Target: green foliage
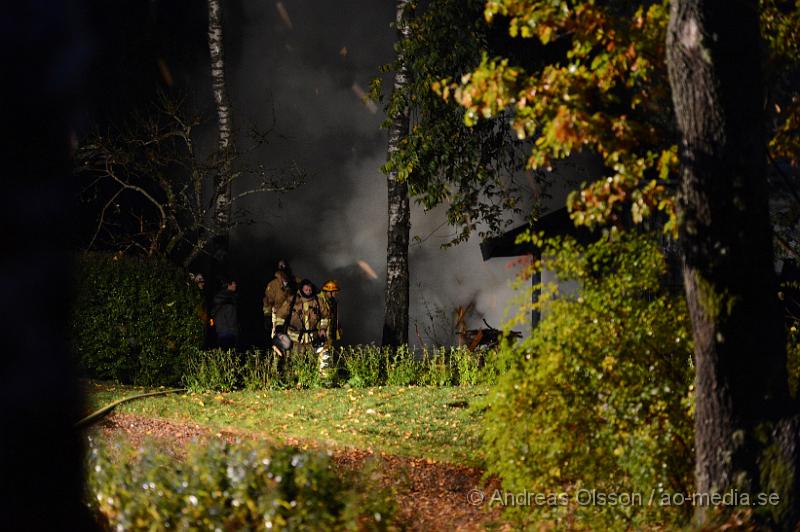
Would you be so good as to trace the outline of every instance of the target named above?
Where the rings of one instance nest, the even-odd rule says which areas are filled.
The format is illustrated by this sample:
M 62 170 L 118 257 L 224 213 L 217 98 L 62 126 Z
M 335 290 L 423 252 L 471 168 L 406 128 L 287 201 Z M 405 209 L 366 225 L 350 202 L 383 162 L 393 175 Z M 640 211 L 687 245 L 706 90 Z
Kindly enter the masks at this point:
M 465 347 L 423 347 L 419 353 L 404 346 L 395 349 L 368 345 L 347 348 L 342 354 L 349 376 L 348 385 L 356 387 L 391 385 L 407 386 L 412 385 L 435 386 L 474 385 L 490 381 L 492 376 L 484 375 L 483 352 L 472 352 Z
M 460 347 L 452 350 L 450 354 L 452 362 L 456 370 L 458 384 L 462 386 L 479 384 L 482 380 L 482 366 L 484 353 L 481 351 L 471 351 L 465 347 Z
M 560 294 L 552 287 L 544 286 L 538 307 L 544 312 L 542 321 L 530 337 L 513 346 L 505 343 L 499 355 L 502 371 L 492 392 L 486 397 L 484 438 L 489 472 L 499 475 L 508 491 L 571 492 L 581 488 L 620 493 L 662 491 L 687 493 L 692 484 L 693 436 L 689 399 L 692 375 L 688 317 L 683 300 L 662 288 L 666 266 L 659 248 L 649 236 L 622 235 L 584 247 L 569 239 L 553 239 L 543 242 L 546 267 L 561 280 L 576 280 L 582 288 L 574 295 Z M 535 520 L 547 519 L 579 528 L 639 528 L 647 524 L 674 525 L 683 521 L 689 508 L 646 506 L 539 507 L 526 517 Z M 529 303 L 521 308 L 522 320 L 530 311 Z
M 774 168 L 784 182 L 788 176 L 796 183 L 797 169 L 800 164 L 800 103 L 800 91 L 798 91 L 797 76 L 800 69 L 800 2 L 787 2 L 779 0 L 761 0 L 761 29 L 769 54 L 764 68 L 769 100 L 766 105 L 772 127 L 772 137 L 769 143 L 769 154 Z M 796 256 L 795 229 L 796 221 L 800 215 L 800 205 L 796 201 L 776 207 L 773 213 L 773 222 L 778 218 L 775 228 L 776 232 L 783 235 L 784 241 L 790 243 Z M 783 170 L 777 168 L 777 160 L 783 163 Z M 780 220 L 784 216 L 789 220 Z
M 232 391 L 237 385 L 240 379 L 241 366 L 237 355 L 234 351 L 218 349 L 203 351 L 197 349 L 189 358 L 183 378 L 183 383 L 190 391 L 199 392 L 207 390 L 214 390 L 224 392 Z
M 278 359 L 273 350 L 263 353 L 258 350 L 248 351 L 242 354 L 216 349 L 208 351 L 198 351 L 189 359 L 183 381 L 189 390 L 196 392 L 212 391 L 219 392 L 227 392 L 242 388 L 249 390 L 282 389 L 289 388 L 314 388 L 323 385 L 318 365 L 318 357 L 312 348 L 298 353 L 290 353 L 284 362 Z
M 457 374 L 455 374 L 451 365 L 453 358 L 449 356 L 448 349 L 440 347 L 431 349 L 423 348 L 422 355 L 425 370 L 421 375 L 419 384 L 433 386 L 445 386 L 453 384 L 453 381 L 457 380 Z
M 298 353 L 291 353 L 287 358 L 286 365 L 286 369 L 284 381 L 288 386 L 302 388 L 308 388 L 319 387 L 322 382 L 319 366 L 319 359 L 314 349 L 308 348 Z
M 258 350 L 247 352 L 244 356 L 244 366 L 242 369 L 242 378 L 244 389 L 252 391 L 281 388 L 282 383 L 277 360 L 272 350 L 262 353 Z
M 516 209 L 518 193 L 516 184 L 508 178 L 521 163 L 514 149 L 515 141 L 506 129 L 496 125 L 504 121 L 503 117 L 469 128 L 462 122 L 459 105 L 441 100 L 431 88 L 443 78 L 459 76 L 464 69 L 477 66 L 488 45 L 488 30 L 482 20 L 483 0 L 431 0 L 422 7 L 413 2 L 414 16 L 408 17 L 409 37 L 396 44 L 397 60 L 383 68 L 383 72 L 399 70 L 404 63 L 411 75 L 406 85 L 400 90 L 395 89 L 387 102 L 385 128 L 406 109 L 410 109 L 413 119 L 411 129 L 390 156 L 383 170 L 387 172 L 396 172 L 399 179 L 408 181 L 410 193 L 426 210 L 445 203 L 448 222 L 458 230 L 451 243 L 464 242 L 482 221 L 490 230 L 498 230 L 510 223 L 509 217 Z M 372 97 L 379 98 L 380 80 L 373 83 Z
M 485 19 L 506 25 L 510 37 L 526 39 L 545 61 L 530 65 L 517 65 L 507 57 L 484 56 L 479 66 L 461 76 L 449 76 L 458 82 L 437 87 L 444 100 L 452 96 L 465 108 L 464 121 L 471 126 L 504 113 L 513 113 L 512 128 L 520 139 L 532 140 L 528 168 L 550 169 L 552 163 L 588 149 L 602 158 L 607 173 L 600 180 L 584 184 L 583 191 L 571 193 L 569 203 L 574 221 L 590 226 L 609 223 L 618 228 L 629 215 L 637 223 L 659 209 L 670 215 L 666 229 L 676 230 L 675 207 L 672 184 L 678 177 L 677 138 L 665 57 L 669 2 L 568 0 L 488 0 L 485 5 Z M 796 132 L 800 119 L 800 98 L 795 80 L 800 62 L 800 3 L 761 0 L 759 13 L 765 39 L 766 79 L 768 99 L 764 106 L 770 111 L 770 154 L 772 158 L 796 169 L 800 143 Z
M 348 376 L 347 384 L 354 387 L 364 387 L 377 386 L 385 383 L 385 379 L 387 363 L 391 355 L 392 348 L 372 345 L 361 345 L 357 346 L 349 346 L 342 349 L 340 358 L 343 362 Z
M 597 182 L 587 185 L 581 194 L 573 193 L 569 201 L 575 222 L 589 225 L 622 222 L 620 206 L 628 206 L 634 220 L 639 221 L 656 209 L 672 212 L 673 203 L 665 193 L 664 181 L 675 177 L 677 169 L 674 127 L 670 112 L 671 104 L 664 54 L 669 11 L 667 2 L 523 2 L 519 0 L 487 1 L 485 12 L 486 21 L 501 17 L 509 23 L 509 36 L 529 39 L 550 60 L 528 69 L 512 65 L 507 58 L 484 58 L 480 66 L 461 78 L 463 83 L 455 88 L 454 98 L 466 108 L 465 123 L 472 124 L 510 108 L 514 114 L 512 127 L 520 139 L 530 138 L 535 141 L 528 163 L 529 168 L 551 168 L 552 162 L 589 148 L 601 157 L 609 173 Z
M 76 266 L 76 297 L 70 327 L 72 348 L 88 375 L 95 378 L 145 385 L 170 385 L 179 382 L 189 358 L 200 344 L 203 332 L 202 324 L 197 314 L 201 296 L 194 286 L 190 286 L 183 272 L 166 261 L 153 258 L 130 258 L 119 255 L 86 253 L 79 256 Z
M 240 356 L 228 351 L 214 350 L 205 352 L 195 351 L 189 359 L 183 379 L 184 384 L 192 391 L 199 392 L 207 391 L 226 392 L 241 388 L 253 390 L 333 387 L 343 385 L 358 388 L 389 385 L 394 386 L 449 386 L 453 385 L 470 386 L 492 382 L 496 379 L 497 369 L 487 358 L 495 357 L 493 351 L 471 351 L 464 347 L 411 349 L 405 345 L 397 348 L 383 347 L 370 344 L 343 347 L 338 349 L 333 358 L 334 363 L 328 376 L 324 377 L 319 369 L 319 357 L 312 348 L 299 353 L 291 353 L 281 366 L 272 351 L 265 353 L 252 351 Z
M 420 381 L 420 377 L 424 371 L 424 366 L 421 360 L 417 359 L 413 351 L 409 350 L 407 346 L 400 346 L 394 352 L 388 361 L 387 374 L 387 384 L 393 386 L 407 386 L 416 384 Z
M 122 447 L 111 453 L 107 448 L 92 446 L 88 461 L 90 503 L 113 530 L 340 530 L 345 529 L 384 530 L 390 527 L 393 510 L 390 496 L 372 481 L 357 475 L 340 476 L 333 468 L 330 458 L 324 453 L 303 452 L 291 447 L 267 449 L 252 443 L 231 445 L 217 441 L 190 448 L 187 457 L 178 461 L 151 445 L 137 451 Z
M 248 434 L 272 440 L 287 440 L 338 447 L 367 449 L 399 456 L 434 459 L 438 461 L 481 467 L 483 462 L 479 432 L 483 416 L 471 406 L 486 393 L 487 387 L 382 386 L 366 388 L 340 387 L 305 389 L 258 389 L 221 393 L 214 391 L 150 397 L 121 404 L 116 411 L 141 417 L 156 417 L 182 424 L 189 420 L 211 435 L 219 432 Z M 152 390 L 91 381 L 87 386 L 88 400 L 92 410 L 124 397 Z

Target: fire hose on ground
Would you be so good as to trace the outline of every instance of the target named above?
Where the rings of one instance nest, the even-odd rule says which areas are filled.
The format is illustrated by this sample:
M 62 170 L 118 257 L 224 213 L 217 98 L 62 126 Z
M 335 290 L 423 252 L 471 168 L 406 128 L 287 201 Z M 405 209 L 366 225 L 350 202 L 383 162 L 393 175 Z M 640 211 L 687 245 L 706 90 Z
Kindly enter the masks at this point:
M 188 390 L 185 388 L 175 388 L 173 389 L 163 390 L 134 395 L 120 399 L 109 404 L 81 419 L 72 426 L 76 429 L 80 429 L 90 426 L 104 417 L 121 404 L 138 399 L 174 393 L 180 393 Z M 316 347 L 315 351 L 319 358 L 320 371 L 323 372 L 329 368 L 330 364 L 330 346 L 323 344 Z M 286 356 L 286 352 L 292 345 L 287 335 L 283 335 L 288 341 L 284 344 L 276 343 L 273 348 L 278 356 Z
M 109 404 L 81 419 L 72 426 L 76 429 L 80 429 L 90 426 L 104 417 L 119 405 L 131 401 L 138 399 L 174 393 L 180 393 L 188 390 L 185 388 L 175 388 L 173 389 L 163 390 L 134 395 L 120 399 Z

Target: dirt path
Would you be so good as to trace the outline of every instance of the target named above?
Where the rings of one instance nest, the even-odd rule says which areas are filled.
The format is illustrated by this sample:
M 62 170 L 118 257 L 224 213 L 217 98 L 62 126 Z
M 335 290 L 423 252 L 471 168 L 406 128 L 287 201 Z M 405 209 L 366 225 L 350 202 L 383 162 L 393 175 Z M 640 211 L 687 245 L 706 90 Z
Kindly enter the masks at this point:
M 467 498 L 470 490 L 483 484 L 481 477 L 483 472 L 479 469 L 418 459 L 381 454 L 359 449 L 333 449 L 333 460 L 337 467 L 344 475 L 349 470 L 358 470 L 370 459 L 378 459 L 382 482 L 392 487 L 397 495 L 397 516 L 400 526 L 408 530 L 450 530 L 469 531 L 489 528 L 509 530 L 508 525 L 503 525 L 498 509 L 489 510 L 469 503 Z M 152 438 L 163 442 L 167 451 L 179 456 L 188 443 L 216 438 L 231 442 L 244 439 L 266 441 L 273 444 L 294 445 L 306 448 L 317 448 L 318 443 L 293 439 L 275 439 L 266 434 L 234 430 L 224 430 L 216 432 L 200 425 L 119 413 L 114 413 L 99 424 L 97 429 L 107 436 L 122 434 L 135 445 L 141 444 L 145 439 Z

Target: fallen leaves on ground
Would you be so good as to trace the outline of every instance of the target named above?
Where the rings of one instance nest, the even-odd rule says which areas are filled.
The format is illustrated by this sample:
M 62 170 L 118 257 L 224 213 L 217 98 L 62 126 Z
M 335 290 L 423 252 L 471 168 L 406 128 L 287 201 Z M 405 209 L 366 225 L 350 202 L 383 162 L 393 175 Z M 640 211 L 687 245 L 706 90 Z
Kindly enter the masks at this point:
M 467 495 L 472 489 L 483 485 L 483 471 L 477 468 L 439 462 L 424 458 L 410 458 L 374 452 L 372 450 L 332 448 L 333 461 L 342 474 L 363 468 L 368 461 L 374 461 L 379 468 L 381 482 L 394 490 L 397 498 L 397 519 L 404 530 L 457 530 L 462 531 L 483 530 L 490 526 L 500 530 L 511 530 L 510 524 L 502 522 L 499 510 L 468 504 Z M 285 438 L 278 434 L 250 432 L 239 430 L 213 430 L 191 422 L 179 422 L 115 412 L 100 423 L 97 429 L 104 436 L 112 437 L 121 433 L 135 445 L 140 445 L 147 439 L 155 439 L 163 443 L 166 451 L 176 456 L 183 454 L 186 445 L 194 441 L 199 442 L 218 437 L 230 443 L 245 439 L 265 441 L 271 444 L 293 445 L 305 449 L 318 449 L 322 447 L 320 442 Z M 484 491 L 498 487 L 498 481 L 492 480 Z

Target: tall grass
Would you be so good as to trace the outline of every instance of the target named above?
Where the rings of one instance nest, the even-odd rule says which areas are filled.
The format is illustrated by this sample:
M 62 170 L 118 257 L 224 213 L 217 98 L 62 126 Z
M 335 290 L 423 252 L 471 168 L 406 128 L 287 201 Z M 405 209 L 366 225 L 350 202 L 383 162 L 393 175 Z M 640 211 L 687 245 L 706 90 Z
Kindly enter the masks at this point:
M 186 370 L 182 379 L 185 386 L 192 391 L 214 390 L 224 392 L 232 391 L 237 387 L 242 366 L 235 352 L 228 350 L 215 349 L 207 351 L 196 350 L 188 357 Z
M 493 362 L 494 351 L 471 351 L 464 347 L 445 347 L 413 349 L 405 345 L 396 348 L 384 347 L 370 344 L 342 347 L 331 352 L 330 366 L 324 373 L 320 371 L 318 355 L 311 349 L 298 353 L 291 353 L 282 360 L 272 352 L 249 351 L 240 355 L 218 350 L 197 353 L 190 361 L 184 380 L 185 385 L 193 391 L 211 390 L 224 392 L 239 388 L 253 390 L 347 386 L 351 387 L 398 386 L 468 386 L 494 382 L 498 371 Z
M 245 389 L 253 391 L 281 388 L 283 384 L 281 378 L 278 358 L 273 351 L 262 352 L 258 350 L 246 352 L 244 359 L 244 365 L 242 369 L 242 383 Z

